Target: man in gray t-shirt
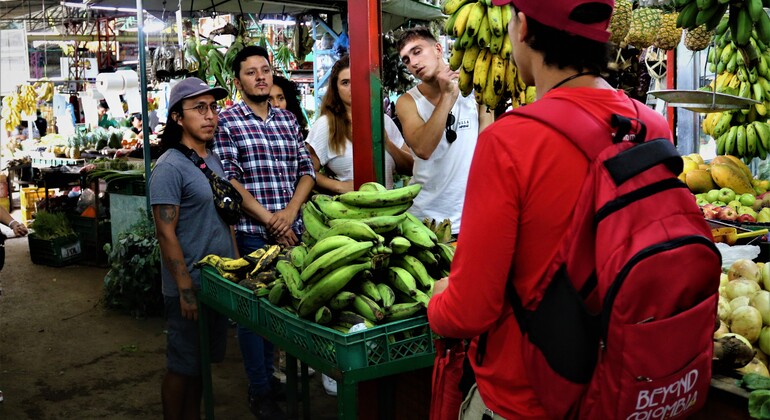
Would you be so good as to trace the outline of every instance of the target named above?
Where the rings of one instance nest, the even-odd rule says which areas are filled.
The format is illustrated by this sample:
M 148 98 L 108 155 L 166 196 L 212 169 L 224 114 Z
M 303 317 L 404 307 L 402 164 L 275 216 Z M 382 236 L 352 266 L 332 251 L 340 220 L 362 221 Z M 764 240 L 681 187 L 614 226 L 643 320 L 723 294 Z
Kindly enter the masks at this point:
M 195 292 L 200 286 L 200 271 L 192 265 L 210 253 L 225 257 L 236 257 L 236 251 L 233 231 L 217 213 L 210 184 L 205 174 L 186 154 L 193 150 L 215 174 L 225 176 L 219 157 L 208 148 L 217 126 L 219 108 L 216 101 L 228 95 L 223 88 L 211 88 L 199 78 L 188 78 L 178 83 L 171 89 L 167 123 L 161 140 L 165 153 L 158 159 L 150 179 L 150 198 L 162 259 L 162 285 L 167 323 L 167 371 L 162 382 L 162 397 L 164 418 L 199 418 L 202 385 L 199 366 L 200 360 L 197 298 Z M 211 361 L 220 361 L 224 358 L 228 324 L 225 316 L 212 312 L 209 320 Z

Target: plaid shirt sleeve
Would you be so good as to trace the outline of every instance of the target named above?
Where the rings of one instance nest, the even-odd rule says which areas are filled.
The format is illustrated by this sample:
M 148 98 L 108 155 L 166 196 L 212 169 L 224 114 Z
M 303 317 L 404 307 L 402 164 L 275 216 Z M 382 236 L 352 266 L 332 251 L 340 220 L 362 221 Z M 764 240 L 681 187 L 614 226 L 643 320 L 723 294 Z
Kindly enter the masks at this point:
M 243 183 L 243 169 L 238 160 L 238 147 L 233 141 L 228 126 L 220 125 L 217 131 L 214 142 L 213 149 L 220 157 L 224 169 L 225 175 L 227 179 L 235 179 L 242 183 Z

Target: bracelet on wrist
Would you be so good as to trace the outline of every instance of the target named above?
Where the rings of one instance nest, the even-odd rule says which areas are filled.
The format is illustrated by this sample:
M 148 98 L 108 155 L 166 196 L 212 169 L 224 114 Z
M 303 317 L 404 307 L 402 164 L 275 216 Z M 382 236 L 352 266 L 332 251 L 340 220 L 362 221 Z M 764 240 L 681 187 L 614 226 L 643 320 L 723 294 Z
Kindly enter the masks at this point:
M 11 220 L 8 225 L 9 228 L 13 229 L 13 226 L 14 222 L 18 224 L 19 224 L 21 223 L 16 220 Z

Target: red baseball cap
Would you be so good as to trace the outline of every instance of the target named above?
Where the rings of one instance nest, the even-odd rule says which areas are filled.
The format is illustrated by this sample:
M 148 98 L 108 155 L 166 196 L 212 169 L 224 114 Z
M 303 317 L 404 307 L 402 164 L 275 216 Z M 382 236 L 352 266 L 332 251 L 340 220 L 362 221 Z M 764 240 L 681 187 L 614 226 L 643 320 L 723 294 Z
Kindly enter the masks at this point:
M 502 6 L 511 3 L 520 11 L 526 15 L 547 26 L 564 31 L 599 42 L 605 42 L 609 40 L 610 34 L 607 30 L 610 21 L 611 13 L 607 16 L 606 20 L 594 23 L 582 23 L 570 19 L 570 15 L 575 8 L 581 5 L 590 3 L 605 4 L 614 9 L 614 0 L 492 0 L 493 5 Z

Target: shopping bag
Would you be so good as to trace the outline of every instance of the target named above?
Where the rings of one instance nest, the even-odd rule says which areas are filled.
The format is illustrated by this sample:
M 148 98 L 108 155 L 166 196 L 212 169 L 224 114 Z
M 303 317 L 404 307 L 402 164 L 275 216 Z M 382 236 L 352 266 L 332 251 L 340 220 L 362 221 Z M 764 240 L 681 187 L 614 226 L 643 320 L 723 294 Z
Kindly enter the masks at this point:
M 466 356 L 465 344 L 463 340 L 447 339 L 436 339 L 434 343 L 436 351 L 432 381 L 432 391 L 430 411 L 430 420 L 439 420 L 454 419 L 458 417 L 460 406 L 464 396 L 460 390 L 459 384 L 463 375 L 463 363 Z

